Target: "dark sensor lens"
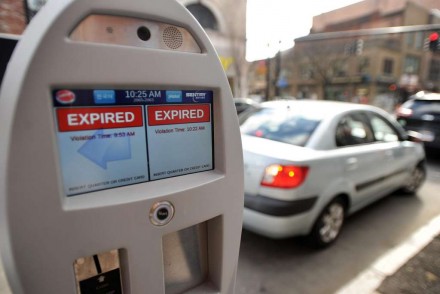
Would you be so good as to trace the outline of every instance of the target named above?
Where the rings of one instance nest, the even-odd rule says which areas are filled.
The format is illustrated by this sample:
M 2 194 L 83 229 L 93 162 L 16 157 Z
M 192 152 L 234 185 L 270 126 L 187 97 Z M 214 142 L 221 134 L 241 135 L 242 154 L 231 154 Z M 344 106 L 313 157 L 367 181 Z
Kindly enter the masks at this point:
M 162 208 L 157 211 L 157 218 L 162 221 L 168 218 L 169 214 L 169 213 L 168 209 L 164 208 Z
M 144 41 L 148 41 L 151 37 L 151 33 L 149 29 L 147 27 L 143 26 L 142 26 L 138 28 L 137 32 L 138 38 Z

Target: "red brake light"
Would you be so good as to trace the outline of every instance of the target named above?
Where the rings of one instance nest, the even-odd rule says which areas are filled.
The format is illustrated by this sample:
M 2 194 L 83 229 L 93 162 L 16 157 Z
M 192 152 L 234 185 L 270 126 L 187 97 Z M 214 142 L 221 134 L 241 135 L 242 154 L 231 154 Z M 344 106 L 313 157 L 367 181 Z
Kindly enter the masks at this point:
M 435 41 L 439 40 L 439 34 L 436 32 L 432 33 L 431 33 L 429 37 L 429 41 Z
M 258 130 L 255 132 L 255 136 L 259 137 L 263 137 L 264 133 L 262 132 L 264 131 Z
M 273 187 L 286 189 L 299 187 L 305 180 L 308 172 L 309 168 L 305 166 L 286 166 L 274 164 L 267 167 L 260 185 L 264 186 Z
M 398 108 L 397 112 L 397 116 L 404 117 L 408 117 L 412 115 L 413 114 L 413 110 L 412 109 L 400 107 L 401 108 Z

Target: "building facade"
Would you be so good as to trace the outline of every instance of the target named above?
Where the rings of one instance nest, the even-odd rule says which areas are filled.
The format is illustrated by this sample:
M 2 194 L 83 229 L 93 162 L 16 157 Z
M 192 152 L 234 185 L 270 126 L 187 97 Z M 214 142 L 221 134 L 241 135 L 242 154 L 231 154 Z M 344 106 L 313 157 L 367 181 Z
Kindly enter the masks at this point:
M 248 69 L 249 65 L 245 58 L 246 54 L 246 0 L 177 0 L 182 4 L 191 12 L 205 30 L 214 46 L 219 56 L 221 62 L 226 74 L 232 90 L 235 97 L 246 97 L 248 88 L 247 81 Z
M 245 59 L 246 51 L 246 0 L 178 0 L 178 2 L 185 6 L 195 17 L 208 34 L 218 54 L 234 95 L 243 97 L 247 96 L 247 84 L 248 64 Z M 0 5 L 0 33 L 15 34 L 21 35 L 26 26 L 26 23 L 44 4 L 48 0 L 1 0 Z
M 19 35 L 24 31 L 26 25 L 25 14 L 24 10 L 23 1 L 11 0 L 2 0 L 0 3 L 0 33 Z
M 438 89 L 440 85 L 440 56 L 426 50 L 426 40 L 430 32 L 419 31 L 403 34 L 369 35 L 362 35 L 351 37 L 336 37 L 319 41 L 312 41 L 311 35 L 295 40 L 295 46 L 293 52 L 289 57 L 292 68 L 287 90 L 294 96 L 300 98 L 314 98 L 357 102 L 374 104 L 386 108 L 390 108 L 406 99 L 410 94 L 422 89 Z M 396 0 L 366 0 L 349 6 L 314 17 L 311 33 L 327 33 L 388 27 L 439 24 L 440 20 L 440 13 L 434 9 L 440 7 L 440 2 L 425 0 L 416 1 Z

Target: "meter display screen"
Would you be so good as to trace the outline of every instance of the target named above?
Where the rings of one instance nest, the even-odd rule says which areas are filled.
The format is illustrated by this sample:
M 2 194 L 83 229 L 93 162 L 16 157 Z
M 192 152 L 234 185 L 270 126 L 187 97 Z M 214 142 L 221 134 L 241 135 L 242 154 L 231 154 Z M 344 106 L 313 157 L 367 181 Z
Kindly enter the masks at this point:
M 52 91 L 57 136 L 64 190 L 67 197 L 89 192 L 205 171 L 213 169 L 213 91 L 205 90 L 119 90 L 83 90 L 60 89 Z

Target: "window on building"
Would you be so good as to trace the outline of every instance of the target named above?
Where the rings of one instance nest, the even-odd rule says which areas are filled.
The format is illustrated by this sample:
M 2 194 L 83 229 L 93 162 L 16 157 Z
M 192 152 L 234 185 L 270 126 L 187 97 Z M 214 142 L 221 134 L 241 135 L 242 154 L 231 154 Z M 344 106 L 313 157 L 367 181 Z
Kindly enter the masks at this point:
M 392 59 L 386 58 L 383 63 L 383 73 L 387 75 L 391 75 L 393 72 L 393 67 L 394 63 Z
M 362 73 L 360 74 L 367 73 L 368 71 L 368 70 L 370 62 L 369 58 L 364 57 L 366 58 L 360 58 L 358 65 L 358 73 Z
M 428 79 L 431 81 L 440 81 L 440 60 L 433 60 L 435 59 L 431 60 L 429 67 Z
M 218 23 L 216 18 L 210 9 L 205 6 L 201 4 L 191 4 L 186 7 L 193 15 L 199 22 L 201 26 L 205 29 L 218 30 Z
M 300 69 L 300 74 L 302 79 L 306 80 L 313 79 L 313 69 L 311 65 L 309 64 L 305 65 L 302 65 Z
M 413 47 L 414 45 L 414 33 L 409 33 L 405 34 L 405 42 L 408 48 L 409 47 Z
M 405 73 L 414 74 L 418 74 L 420 67 L 420 58 L 415 56 L 407 56 L 405 57 L 404 66 L 404 71 Z
M 422 49 L 424 44 L 424 33 L 422 32 L 416 32 L 415 35 L 414 47 L 417 49 Z
M 332 70 L 331 68 L 334 77 L 346 77 L 348 74 L 348 62 L 347 64 L 346 60 L 335 60 L 333 63 Z

